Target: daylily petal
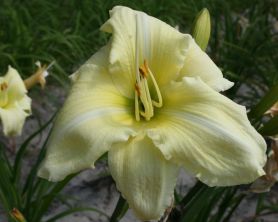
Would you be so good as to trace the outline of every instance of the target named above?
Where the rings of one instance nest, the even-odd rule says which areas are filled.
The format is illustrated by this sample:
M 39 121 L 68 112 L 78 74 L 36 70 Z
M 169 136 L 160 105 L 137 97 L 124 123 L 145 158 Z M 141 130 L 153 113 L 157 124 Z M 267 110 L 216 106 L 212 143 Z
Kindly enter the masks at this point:
M 248 121 L 245 108 L 237 104 L 220 94 L 216 92 L 198 78 L 184 78 L 182 82 L 174 83 L 166 89 L 164 89 L 164 96 L 165 106 L 158 112 L 159 117 L 154 121 L 153 126 L 148 132 L 149 137 L 153 139 L 155 145 L 160 148 L 166 158 L 180 164 L 197 176 L 203 182 L 211 186 L 224 186 L 248 183 L 253 181 L 264 173 L 263 167 L 266 160 L 265 150 L 266 146 L 264 139 L 256 131 Z
M 7 90 L 9 103 L 11 103 L 20 99 L 26 95 L 27 91 L 25 87 L 24 83 L 16 69 L 15 69 L 10 66 L 9 66 L 7 74 L 4 77 L 5 81 L 6 81 L 8 86 Z
M 156 148 L 150 139 L 143 134 L 141 134 L 136 137 L 130 138 L 127 142 L 123 142 L 115 144 L 108 153 L 109 169 L 116 183 L 118 189 L 122 194 L 124 198 L 128 201 L 129 205 L 140 219 L 145 221 L 160 218 L 163 214 L 165 209 L 170 205 L 173 200 L 173 192 L 176 182 L 178 170 L 178 166 L 166 160 L 158 148 Z
M 30 115 L 31 111 L 31 100 L 29 97 L 25 96 L 20 100 L 9 105 L 4 108 L 0 108 L 0 114 L 1 120 L 3 127 L 4 134 L 8 136 L 13 136 L 20 135 L 25 121 L 26 117 Z
M 130 128 L 133 122 L 133 116 L 131 112 L 128 99 L 122 97 L 114 85 L 106 70 L 108 53 L 108 47 L 101 50 L 96 54 L 78 70 L 78 77 L 63 108 L 57 118 L 54 129 L 48 144 L 48 152 L 39 172 L 39 176 L 46 178 L 53 181 L 61 180 L 68 175 L 79 171 L 85 168 L 93 167 L 95 161 L 109 149 L 112 143 L 128 140 L 129 136 L 135 132 Z
M 189 49 L 186 55 L 184 65 L 180 72 L 179 79 L 180 80 L 184 77 L 199 77 L 207 84 L 215 90 L 218 91 L 223 91 L 228 89 L 232 87 L 233 83 L 228 80 L 224 78 L 222 73 L 220 70 L 204 51 L 202 51 L 198 45 L 197 45 L 193 39 L 190 43 Z
M 134 98 L 134 91 L 135 77 L 138 67 L 146 60 L 158 83 L 161 86 L 176 78 L 180 70 L 183 66 L 184 61 L 190 40 L 192 39 L 190 35 L 182 34 L 172 27 L 165 23 L 140 11 L 135 11 L 126 7 L 116 6 L 110 12 L 111 17 L 101 28 L 101 30 L 112 34 L 112 46 L 109 60 L 110 64 L 109 69 L 113 79 L 119 88 L 122 94 L 130 98 Z

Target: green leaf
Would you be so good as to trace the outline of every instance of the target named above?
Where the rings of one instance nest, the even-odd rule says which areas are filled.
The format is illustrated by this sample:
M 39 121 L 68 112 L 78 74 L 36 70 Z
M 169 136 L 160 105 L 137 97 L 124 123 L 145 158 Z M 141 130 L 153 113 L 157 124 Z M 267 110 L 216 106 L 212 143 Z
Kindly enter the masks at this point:
M 259 215 L 261 211 L 265 210 L 264 209 L 264 202 L 266 194 L 267 193 L 260 193 L 258 196 L 257 204 L 256 209 L 256 215 Z
M 197 196 L 200 193 L 204 191 L 204 190 L 207 186 L 201 182 L 199 180 L 190 190 L 181 201 L 180 205 L 184 208 L 185 207 L 190 204 L 190 201 L 192 201 L 196 195 Z
M 23 144 L 21 145 L 19 150 L 18 151 L 16 155 L 14 166 L 13 178 L 15 182 L 18 182 L 18 180 L 20 177 L 21 162 L 25 152 L 28 147 L 29 143 L 40 133 L 47 127 L 48 127 L 50 123 L 51 123 L 56 115 L 55 114 L 50 118 L 51 119 L 47 122 L 35 132 L 25 140 Z
M 9 212 L 11 210 L 15 207 L 19 208 L 20 210 L 22 203 L 20 193 L 15 185 L 12 180 L 12 169 L 9 162 L 8 158 L 5 153 L 3 148 L 0 143 L 0 193 L 0 199 L 3 204 L 5 209 Z
M 266 123 L 265 123 L 263 127 L 259 129 L 259 131 L 262 135 L 267 136 L 273 136 L 278 134 L 278 116 L 275 116 Z
M 105 218 L 109 219 L 109 216 L 103 212 L 95 208 L 85 207 L 75 207 L 77 208 L 72 208 L 68 210 L 64 211 L 45 221 L 46 222 L 54 222 L 59 219 L 67 216 L 71 214 L 76 212 L 87 211 L 92 211 L 97 213 L 101 215 L 107 217 Z
M 246 194 L 242 194 L 238 195 L 238 196 L 234 198 L 233 202 L 230 206 L 230 209 L 226 212 L 227 214 L 223 220 L 220 222 L 229 222 L 232 215 L 239 205 L 244 198 L 245 198 Z
M 217 203 L 221 200 L 222 196 L 225 191 L 225 188 L 214 188 L 206 187 L 203 191 L 198 194 L 191 202 L 189 206 L 183 210 L 183 214 L 181 218 L 180 222 L 188 222 L 186 221 L 195 222 L 199 222 L 206 221 L 212 213 Z
M 229 210 L 233 204 L 234 197 L 238 188 L 239 187 L 229 187 L 225 189 L 225 194 L 224 194 L 222 199 L 220 203 L 219 204 L 218 209 L 216 213 L 209 221 L 212 222 L 221 222 L 224 216 Z
M 121 219 L 125 214 L 129 207 L 127 201 L 120 195 L 117 205 L 111 217 L 110 222 L 119 222 Z
M 258 118 L 262 116 L 272 105 L 278 101 L 278 84 L 276 84 L 276 85 L 269 90 L 269 91 L 261 100 L 254 108 L 252 108 L 248 115 L 251 118 Z
M 55 184 L 54 188 L 41 199 L 39 198 L 36 199 L 35 209 L 36 209 L 34 214 L 31 218 L 35 221 L 40 221 L 44 214 L 48 209 L 50 205 L 62 189 L 68 184 L 71 179 L 77 175 L 77 173 L 75 174 L 70 175 L 63 180 L 63 181 L 56 183 Z M 51 184 L 51 183 L 45 180 L 43 180 L 47 183 Z

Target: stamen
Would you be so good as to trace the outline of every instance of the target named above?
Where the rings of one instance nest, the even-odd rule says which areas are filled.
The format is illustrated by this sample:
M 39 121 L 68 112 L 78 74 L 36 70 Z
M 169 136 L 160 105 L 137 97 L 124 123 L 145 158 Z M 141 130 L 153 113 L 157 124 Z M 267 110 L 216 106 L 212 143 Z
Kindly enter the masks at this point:
M 135 90 L 137 95 L 140 97 L 141 94 L 140 89 L 137 83 L 135 85 Z
M 152 82 L 155 88 L 156 94 L 157 94 L 158 102 L 157 102 L 153 100 L 152 101 L 152 102 L 154 106 L 159 108 L 162 107 L 163 103 L 162 102 L 162 98 L 161 93 L 159 89 L 158 85 L 153 74 L 149 68 L 146 60 L 144 60 L 144 71 L 145 69 L 147 74 L 148 73 L 151 77 Z
M 147 121 L 151 119 L 154 115 L 154 107 L 162 107 L 162 97 L 157 83 L 154 76 L 149 68 L 146 60 L 144 60 L 144 62 L 142 66 L 140 66 L 138 70 L 140 74 L 139 81 L 136 82 L 135 87 L 135 116 L 137 121 L 140 121 L 140 115 L 144 117 Z M 158 101 L 154 101 L 151 96 L 147 78 L 149 76 L 151 76 L 151 81 L 154 86 L 157 95 Z M 144 110 L 140 110 L 140 103 L 141 103 Z
M 137 92 L 140 92 L 136 90 L 135 95 L 135 115 L 136 121 L 140 121 L 140 117 L 139 104 L 139 98 L 138 97 L 139 93 Z M 137 84 L 134 85 L 137 86 Z
M 8 87 L 7 83 L 5 82 L 4 82 L 0 84 L 0 89 L 1 91 L 5 91 Z
M 143 104 L 145 111 L 140 113 L 147 119 L 145 120 L 150 120 L 150 119 L 153 115 L 153 109 L 152 102 L 149 89 L 148 86 L 147 79 L 145 78 L 143 78 L 141 84 L 143 91 L 142 89 L 143 94 L 141 98 L 140 96 L 141 101 Z
M 153 75 L 148 67 L 147 59 L 151 58 L 151 46 L 150 48 L 151 31 L 149 22 L 148 18 L 145 14 L 139 13 L 136 16 L 136 29 L 135 52 L 135 117 L 137 121 L 140 121 L 140 116 L 144 117 L 147 121 L 151 119 L 154 115 L 154 107 L 162 107 L 162 98 L 157 84 Z M 148 79 L 147 79 L 150 74 L 151 76 L 151 81 L 157 94 L 158 102 L 153 100 L 152 99 L 148 83 Z M 143 58 L 144 60 L 143 64 L 140 66 Z
M 152 73 L 150 69 L 148 69 L 148 71 L 151 77 L 151 79 L 155 88 L 158 100 L 158 102 L 157 102 L 153 100 L 152 101 L 153 105 L 159 108 L 162 107 L 163 104 L 162 99 L 161 93 L 159 89 L 158 85 L 155 79 L 153 74 Z
M 145 59 L 144 62 L 144 66 L 143 64 L 140 68 L 139 66 L 139 71 L 142 77 L 145 78 L 146 78 L 148 73 L 148 69 L 147 64 Z

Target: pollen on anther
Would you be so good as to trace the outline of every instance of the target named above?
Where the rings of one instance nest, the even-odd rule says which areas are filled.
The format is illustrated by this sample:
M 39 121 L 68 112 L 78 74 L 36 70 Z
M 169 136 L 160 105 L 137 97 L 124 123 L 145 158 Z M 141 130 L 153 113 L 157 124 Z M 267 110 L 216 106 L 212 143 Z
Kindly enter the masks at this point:
M 139 67 L 139 71 L 142 77 L 145 78 L 147 77 L 147 73 L 143 67 Z
M 135 84 L 135 90 L 138 96 L 140 97 L 141 94 L 140 89 L 140 88 L 136 82 Z
M 1 91 L 5 91 L 8 87 L 7 83 L 5 82 L 1 84 L 0 85 L 0 89 Z
M 148 71 L 148 67 L 147 62 L 145 59 L 143 64 L 143 66 L 142 64 L 139 68 L 139 71 L 142 77 L 145 78 L 147 77 Z

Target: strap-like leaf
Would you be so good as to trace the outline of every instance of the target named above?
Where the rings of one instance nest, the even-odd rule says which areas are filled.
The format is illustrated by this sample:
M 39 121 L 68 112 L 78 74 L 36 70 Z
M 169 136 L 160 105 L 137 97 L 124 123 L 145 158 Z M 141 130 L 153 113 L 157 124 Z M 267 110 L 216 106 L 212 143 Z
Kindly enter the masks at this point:
M 251 118 L 258 118 L 262 116 L 272 105 L 278 101 L 278 84 L 276 84 L 276 85 L 269 90 L 269 91 L 261 100 L 254 108 L 252 108 L 248 115 Z

